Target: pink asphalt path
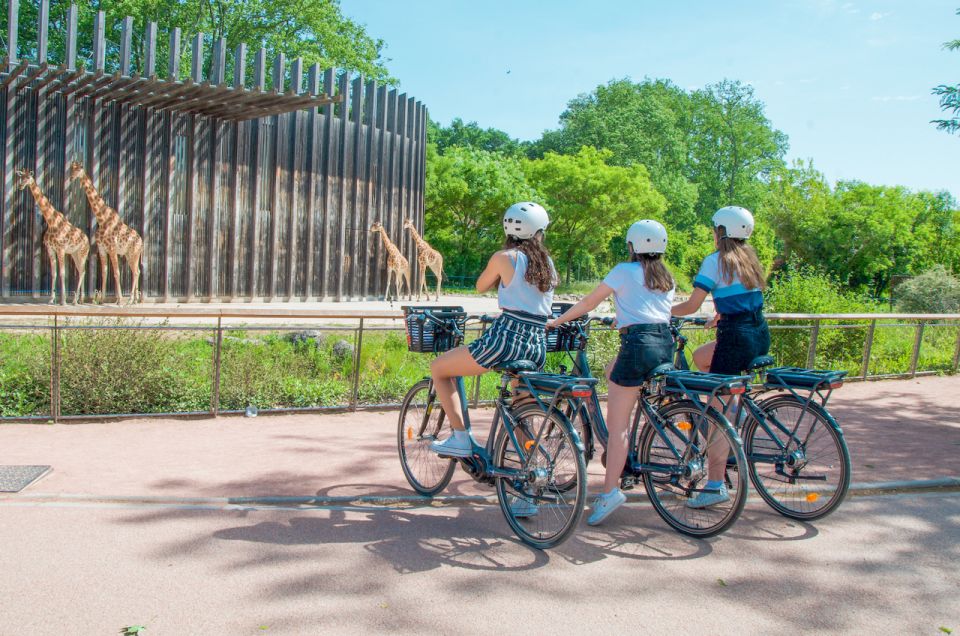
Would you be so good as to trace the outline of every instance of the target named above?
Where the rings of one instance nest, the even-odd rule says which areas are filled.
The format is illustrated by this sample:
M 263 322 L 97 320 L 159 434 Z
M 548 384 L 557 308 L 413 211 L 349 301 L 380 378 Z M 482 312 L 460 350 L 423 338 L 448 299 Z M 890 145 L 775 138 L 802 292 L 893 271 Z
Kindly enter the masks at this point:
M 0 464 L 49 464 L 53 472 L 24 491 L 22 495 L 52 494 L 165 497 L 215 497 L 408 495 L 412 493 L 399 467 L 396 449 L 397 411 L 316 415 L 312 414 L 184 420 L 144 419 L 92 424 L 20 424 L 0 426 Z M 960 476 L 955 459 L 960 450 L 960 410 L 954 401 L 960 393 L 960 376 L 847 384 L 834 394 L 830 406 L 844 430 L 853 460 L 853 482 L 868 483 Z M 474 495 L 490 493 L 459 471 L 445 494 Z M 489 421 L 491 410 L 480 410 L 474 415 L 478 425 Z M 595 483 L 601 469 L 596 462 L 590 468 Z

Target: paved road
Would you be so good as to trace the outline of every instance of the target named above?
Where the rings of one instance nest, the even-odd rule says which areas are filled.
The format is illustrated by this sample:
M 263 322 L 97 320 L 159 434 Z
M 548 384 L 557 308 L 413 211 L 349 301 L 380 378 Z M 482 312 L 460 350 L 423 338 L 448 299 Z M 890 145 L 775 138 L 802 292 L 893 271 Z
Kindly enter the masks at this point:
M 575 537 L 551 552 L 534 552 L 513 539 L 497 509 L 489 506 L 384 510 L 211 510 L 127 505 L 6 503 L 0 511 L 0 632 L 4 634 L 115 634 L 125 625 L 145 624 L 151 636 L 195 634 L 432 633 L 659 633 L 720 634 L 822 633 L 939 634 L 939 627 L 960 630 L 960 493 L 851 499 L 836 515 L 812 525 L 785 520 L 755 502 L 728 534 L 706 541 L 687 539 L 667 529 L 648 506 L 632 505 L 601 528 L 583 527 Z

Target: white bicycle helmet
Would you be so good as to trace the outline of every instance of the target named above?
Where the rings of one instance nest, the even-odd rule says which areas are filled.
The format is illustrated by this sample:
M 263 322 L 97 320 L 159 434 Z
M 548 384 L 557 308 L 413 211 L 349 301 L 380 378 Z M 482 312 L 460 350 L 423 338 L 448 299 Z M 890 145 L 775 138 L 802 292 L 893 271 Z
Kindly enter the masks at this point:
M 505 212 L 503 218 L 503 227 L 506 234 L 520 240 L 532 238 L 539 231 L 545 231 L 550 221 L 546 210 L 538 204 L 533 202 L 519 202 L 509 207 Z
M 627 233 L 626 241 L 635 254 L 661 254 L 665 252 L 667 244 L 667 232 L 664 226 L 655 220 L 646 219 L 633 223 Z
M 745 208 L 737 206 L 727 206 L 716 211 L 712 218 L 714 228 L 720 226 L 724 226 L 726 233 L 726 237 L 738 239 L 748 239 L 752 234 L 754 227 L 754 219 L 750 211 Z

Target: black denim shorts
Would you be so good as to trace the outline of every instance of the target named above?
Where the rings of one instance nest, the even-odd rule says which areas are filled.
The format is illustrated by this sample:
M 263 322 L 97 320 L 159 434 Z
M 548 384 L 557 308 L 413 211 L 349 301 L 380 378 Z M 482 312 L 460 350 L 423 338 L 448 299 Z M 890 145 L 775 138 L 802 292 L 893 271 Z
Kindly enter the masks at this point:
M 723 316 L 717 326 L 716 346 L 710 366 L 710 373 L 730 375 L 741 375 L 753 359 L 769 353 L 770 339 L 768 325 L 761 311 L 754 313 L 731 316 Z
M 620 336 L 621 345 L 619 353 L 611 370 L 610 379 L 615 384 L 626 387 L 633 387 L 642 385 L 648 373 L 658 366 L 672 361 L 674 347 L 668 324 L 644 324 L 628 326 Z

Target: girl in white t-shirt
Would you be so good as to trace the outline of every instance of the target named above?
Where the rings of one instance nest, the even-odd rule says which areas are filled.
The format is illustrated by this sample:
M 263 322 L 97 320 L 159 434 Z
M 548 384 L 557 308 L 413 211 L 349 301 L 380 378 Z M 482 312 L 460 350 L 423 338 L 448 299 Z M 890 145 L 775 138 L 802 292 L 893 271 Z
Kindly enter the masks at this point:
M 627 234 L 627 243 L 631 253 L 631 261 L 616 265 L 597 288 L 570 309 L 546 326 L 550 329 L 588 313 L 613 293 L 621 344 L 618 358 L 606 369 L 609 390 L 606 422 L 609 430 L 604 491 L 597 498 L 587 522 L 591 525 L 599 524 L 627 499 L 618 486 L 627 455 L 629 418 L 638 396 L 638 392 L 650 371 L 662 364 L 671 362 L 673 347 L 669 326 L 671 308 L 674 296 L 674 279 L 661 259 L 667 245 L 667 232 L 661 224 L 652 220 L 642 220 L 632 225 Z

